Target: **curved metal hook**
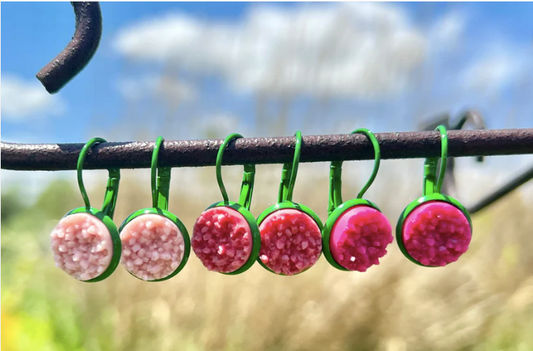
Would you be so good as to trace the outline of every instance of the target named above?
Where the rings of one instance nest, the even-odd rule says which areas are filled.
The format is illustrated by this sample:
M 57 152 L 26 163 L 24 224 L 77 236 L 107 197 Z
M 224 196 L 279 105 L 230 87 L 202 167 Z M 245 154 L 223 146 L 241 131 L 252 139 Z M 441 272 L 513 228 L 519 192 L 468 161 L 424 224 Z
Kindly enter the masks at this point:
M 50 94 L 56 93 L 61 89 L 82 70 L 90 61 L 97 49 L 101 38 L 102 30 L 102 16 L 100 6 L 98 2 L 71 2 L 75 13 L 76 27 L 74 35 L 72 39 L 63 51 L 38 72 L 36 76 Z
M 420 127 L 421 130 L 434 130 L 439 125 L 444 125 L 449 130 L 462 130 L 466 123 L 471 124 L 475 130 L 481 130 L 486 129 L 485 122 L 481 114 L 473 110 L 465 110 L 460 116 L 459 120 L 453 124 L 450 120 L 450 116 L 447 114 L 440 116 Z M 442 192 L 455 198 L 459 198 L 456 186 L 455 173 L 454 175 L 455 165 L 455 161 L 453 157 L 448 157 L 446 175 L 442 188 Z M 476 156 L 476 162 L 484 162 L 484 156 Z
M 476 130 L 482 130 L 486 129 L 486 125 L 484 120 L 482 116 L 476 111 L 468 110 L 463 112 L 459 120 L 454 124 L 449 126 L 449 130 L 462 130 L 465 124 L 469 123 Z M 447 171 L 447 178 L 445 178 L 443 186 L 444 190 L 442 191 L 456 198 L 459 197 L 456 185 L 456 181 L 454 172 L 455 168 L 455 158 L 448 158 Z M 484 156 L 477 156 L 476 159 L 477 162 L 484 162 Z
M 516 189 L 527 182 L 533 179 L 533 166 L 509 182 L 467 208 L 468 212 L 472 215 L 480 211 Z M 468 123 L 472 125 L 475 130 L 481 130 L 486 129 L 486 124 L 481 114 L 473 110 L 467 110 L 461 114 L 459 119 L 456 123 L 451 124 L 449 115 L 440 116 L 426 125 L 421 126 L 421 130 L 428 130 L 432 128 L 436 125 L 442 124 L 448 127 L 449 130 L 461 130 Z M 455 166 L 455 160 L 450 156 L 447 163 L 446 176 L 444 180 L 442 192 L 455 198 L 459 198 L 457 190 L 454 172 Z M 484 156 L 476 156 L 477 162 L 484 162 Z

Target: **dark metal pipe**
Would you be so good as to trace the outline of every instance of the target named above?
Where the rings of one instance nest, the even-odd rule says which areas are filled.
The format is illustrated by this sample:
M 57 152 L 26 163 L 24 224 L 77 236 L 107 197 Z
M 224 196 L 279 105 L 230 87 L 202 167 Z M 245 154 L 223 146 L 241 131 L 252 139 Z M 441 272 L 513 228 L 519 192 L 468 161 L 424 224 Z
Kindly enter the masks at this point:
M 474 214 L 480 211 L 511 192 L 527 182 L 533 178 L 533 168 L 529 169 L 502 187 L 498 189 L 484 198 L 474 205 L 468 208 L 469 214 Z
M 102 16 L 100 6 L 98 2 L 71 2 L 75 13 L 76 29 L 72 39 L 63 51 L 38 72 L 36 76 L 50 94 L 54 94 L 61 89 L 82 70 L 90 61 L 97 49 L 101 38 L 102 30 Z
M 485 130 L 477 131 L 466 130 L 456 131 L 448 131 L 450 157 L 533 154 L 533 128 L 525 129 Z M 79 153 L 84 144 L 22 144 L 1 142 L 2 169 L 21 170 L 74 170 Z M 365 136 L 357 134 L 339 134 L 333 135 L 304 136 L 300 162 L 320 162 L 342 160 L 368 160 L 374 157 L 372 145 Z M 266 138 L 246 138 L 238 139 L 229 146 L 224 155 L 224 164 L 267 164 L 292 162 L 295 142 L 295 137 L 268 137 Z M 129 168 L 149 168 L 154 142 L 111 142 L 98 145 L 87 156 L 85 169 Z M 381 145 L 382 159 L 423 158 L 440 156 L 440 134 L 434 131 L 420 131 L 422 132 L 377 133 L 376 137 Z M 178 141 L 165 141 L 159 157 L 161 167 L 185 167 L 214 166 L 217 152 L 223 140 L 180 140 Z

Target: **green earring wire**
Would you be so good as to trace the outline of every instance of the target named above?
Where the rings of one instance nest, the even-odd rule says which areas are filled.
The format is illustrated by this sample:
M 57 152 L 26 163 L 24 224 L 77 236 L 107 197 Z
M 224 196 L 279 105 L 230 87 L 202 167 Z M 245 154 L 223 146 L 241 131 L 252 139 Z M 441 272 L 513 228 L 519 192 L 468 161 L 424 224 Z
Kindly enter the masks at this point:
M 164 141 L 163 137 L 158 137 L 152 156 L 151 167 L 151 181 L 152 207 L 139 210 L 127 217 L 120 227 L 119 232 L 124 247 L 123 252 L 122 263 L 131 275 L 139 279 L 150 282 L 157 282 L 170 279 L 180 272 L 186 265 L 190 252 L 190 239 L 185 226 L 175 215 L 168 211 L 168 203 L 171 173 L 171 167 L 158 167 L 159 152 Z
M 281 275 L 293 275 L 301 273 L 309 269 L 320 257 L 322 250 L 321 232 L 323 225 L 318 215 L 308 207 L 292 201 L 293 192 L 297 175 L 302 145 L 302 138 L 301 131 L 296 131 L 296 141 L 294 158 L 292 163 L 283 164 L 282 175 L 278 195 L 278 203 L 268 208 L 260 214 L 257 220 L 260 229 L 261 239 L 261 248 L 258 260 L 262 267 L 273 273 Z
M 82 174 L 83 166 L 87 152 L 97 143 L 106 143 L 105 139 L 97 137 L 88 141 L 80 152 L 77 163 L 77 177 L 79 187 L 85 206 L 77 208 L 67 213 L 51 233 L 51 245 L 56 265 L 70 275 L 81 281 L 88 282 L 97 282 L 105 279 L 113 273 L 120 261 L 121 249 L 121 244 L 118 232 L 113 220 L 113 216 L 117 200 L 120 178 L 120 169 L 109 169 L 109 176 L 104 197 L 104 202 L 101 210 L 92 207 L 84 186 Z
M 367 200 L 362 199 L 362 198 L 366 192 L 373 183 L 379 170 L 381 158 L 381 153 L 379 143 L 373 133 L 369 129 L 364 128 L 353 130 L 351 134 L 361 133 L 368 137 L 373 145 L 375 158 L 372 173 L 369 179 L 357 196 L 357 198 L 353 200 L 359 204 L 363 204 L 379 209 L 375 204 Z M 335 161 L 331 163 L 330 170 L 330 186 L 329 197 L 328 214 L 331 215 L 334 210 L 341 206 L 342 202 L 342 182 L 341 178 L 343 161 Z M 346 203 L 342 206 L 344 207 L 349 203 Z
M 396 227 L 396 238 L 401 251 L 409 260 L 421 266 L 432 267 L 443 266 L 455 261 L 468 249 L 472 234 L 472 223 L 468 212 L 460 202 L 449 196 L 441 194 L 441 190 L 446 170 L 448 150 L 448 141 L 446 128 L 441 125 L 434 129 L 440 131 L 441 146 L 440 169 L 438 179 L 437 174 L 438 158 L 429 158 L 425 160 L 424 169 L 423 196 L 409 204 L 401 214 Z
M 376 204 L 368 200 L 362 198 L 375 179 L 379 170 L 381 155 L 379 143 L 374 134 L 369 129 L 361 128 L 353 131 L 352 134 L 357 133 L 363 134 L 369 138 L 373 145 L 375 158 L 372 174 L 356 198 L 343 203 L 341 191 L 342 184 L 341 180 L 342 166 L 343 161 L 336 161 L 331 163 L 330 176 L 328 218 L 322 232 L 324 254 L 328 262 L 334 267 L 340 270 L 347 271 L 355 270 L 365 272 L 372 264 L 379 264 L 379 259 L 387 252 L 385 247 L 393 241 L 391 225 Z
M 193 250 L 204 266 L 210 270 L 225 274 L 232 275 L 243 273 L 253 265 L 258 255 L 261 243 L 259 229 L 255 219 L 250 212 L 255 174 L 255 164 L 245 164 L 240 194 L 238 202 L 230 202 L 222 178 L 222 160 L 225 149 L 231 141 L 243 137 L 239 134 L 233 133 L 228 136 L 221 145 L 217 154 L 216 165 L 216 177 L 222 195 L 223 201 L 212 204 L 200 215 L 194 226 L 192 241 Z

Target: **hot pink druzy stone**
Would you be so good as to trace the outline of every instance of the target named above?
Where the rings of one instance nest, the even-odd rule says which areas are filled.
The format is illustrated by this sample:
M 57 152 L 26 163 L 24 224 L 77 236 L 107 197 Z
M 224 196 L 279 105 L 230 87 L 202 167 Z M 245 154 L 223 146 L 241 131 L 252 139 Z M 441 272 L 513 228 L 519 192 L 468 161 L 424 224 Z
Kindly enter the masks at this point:
M 144 214 L 130 221 L 120 232 L 120 236 L 123 246 L 121 263 L 130 273 L 143 280 L 147 281 L 161 279 L 171 275 L 179 266 L 183 260 L 185 248 L 183 235 L 177 226 L 169 219 L 163 216 L 155 214 Z
M 333 257 L 338 264 L 349 270 L 363 272 L 365 272 L 370 266 L 379 264 L 379 258 L 383 257 L 387 252 L 386 248 L 393 240 L 391 225 L 385 216 L 379 211 L 369 206 L 364 205 L 360 205 L 352 208 L 341 215 L 335 223 L 331 231 L 329 243 L 331 252 Z
M 467 218 L 459 209 L 448 203 L 441 201 L 431 201 L 419 206 L 408 215 L 404 222 L 402 236 L 405 248 L 410 255 L 416 260 L 422 264 L 428 266 L 444 266 L 457 260 L 461 255 L 467 251 L 471 238 L 471 228 Z
M 85 281 L 90 280 L 99 276 L 107 269 L 111 261 L 113 254 L 112 239 L 109 231 L 103 222 L 91 214 L 85 213 L 79 213 L 65 216 L 53 230 L 51 234 L 51 248 L 54 254 L 54 258 L 56 265 L 70 275 L 79 280 Z
M 197 220 L 193 228 L 192 246 L 193 250 L 204 266 L 209 270 L 224 273 L 234 272 L 243 266 L 247 261 L 251 255 L 253 244 L 253 238 L 250 226 L 242 214 L 236 210 L 228 207 L 214 207 L 203 212 Z
M 261 243 L 260 256 L 261 262 L 276 274 L 293 275 L 302 272 L 315 264 L 320 256 L 322 249 L 321 232 L 316 222 L 307 214 L 301 211 L 293 209 L 281 209 L 271 214 L 264 219 L 259 227 L 261 236 Z

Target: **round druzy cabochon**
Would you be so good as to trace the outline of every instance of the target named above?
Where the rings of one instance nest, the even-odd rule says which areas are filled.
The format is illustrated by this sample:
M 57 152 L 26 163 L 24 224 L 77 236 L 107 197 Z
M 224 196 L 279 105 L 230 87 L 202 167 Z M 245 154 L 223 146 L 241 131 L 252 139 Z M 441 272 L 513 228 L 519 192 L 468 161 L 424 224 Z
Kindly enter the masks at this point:
M 224 273 L 231 273 L 243 267 L 250 257 L 253 246 L 253 235 L 249 224 L 243 215 L 233 208 L 222 206 L 217 206 L 209 209 L 203 212 L 197 220 L 194 226 L 192 240 L 192 246 L 193 250 L 204 266 L 209 270 Z
M 379 264 L 379 258 L 383 257 L 387 252 L 386 247 L 393 241 L 392 228 L 386 217 L 378 210 L 369 206 L 363 205 L 358 205 L 344 212 L 336 221 L 330 233 L 330 238 L 329 243 L 332 256 L 337 263 L 346 269 L 354 271 L 365 272 L 370 266 Z
M 444 266 L 457 260 L 461 255 L 467 251 L 471 240 L 471 227 L 467 218 L 458 208 L 444 201 L 430 201 L 415 208 L 407 217 L 404 222 L 402 230 L 402 237 L 405 249 L 412 258 L 424 265 L 429 266 Z
M 175 223 L 169 219 L 161 215 L 155 214 L 144 214 L 130 221 L 120 232 L 120 236 L 123 246 L 121 263 L 130 273 L 139 278 L 146 281 L 162 279 L 172 274 L 180 265 L 184 256 L 185 246 L 183 235 Z
M 65 216 L 53 230 L 51 234 L 51 248 L 54 254 L 55 265 L 60 268 L 68 274 L 79 280 L 85 281 L 93 279 L 101 275 L 110 265 L 113 254 L 113 247 L 111 235 L 108 229 L 103 222 L 91 214 L 85 213 L 78 213 Z
M 261 223 L 259 227 L 261 236 L 261 247 L 259 255 L 261 262 L 276 274 L 293 275 L 302 272 L 314 265 L 320 256 L 322 249 L 321 230 L 311 216 L 301 211 L 294 209 L 281 209 L 267 216 Z

